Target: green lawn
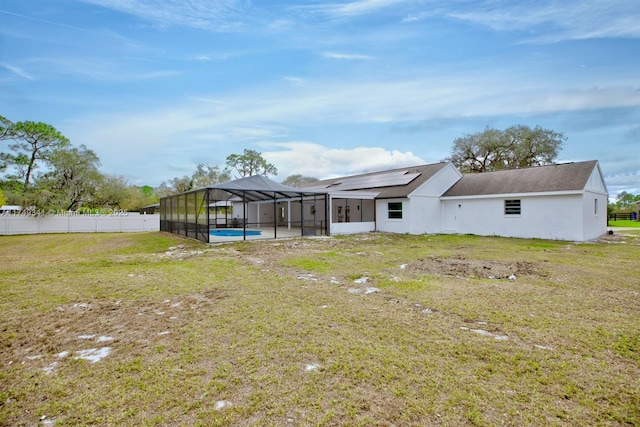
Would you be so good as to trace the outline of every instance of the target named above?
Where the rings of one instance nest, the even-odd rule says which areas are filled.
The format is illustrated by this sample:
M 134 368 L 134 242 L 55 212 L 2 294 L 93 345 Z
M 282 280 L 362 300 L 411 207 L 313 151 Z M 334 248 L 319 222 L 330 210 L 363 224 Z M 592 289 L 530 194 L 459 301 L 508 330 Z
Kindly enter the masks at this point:
M 416 236 L 373 233 L 347 237 L 252 241 L 209 246 L 162 233 L 106 234 L 71 234 L 0 237 L 0 426 L 60 425 L 319 426 L 499 426 L 639 426 L 640 418 L 640 232 L 608 235 L 602 241 L 582 244 L 559 241 L 447 235 Z
M 626 220 L 619 220 L 615 221 L 611 220 L 607 223 L 609 227 L 623 227 L 640 228 L 640 221 Z

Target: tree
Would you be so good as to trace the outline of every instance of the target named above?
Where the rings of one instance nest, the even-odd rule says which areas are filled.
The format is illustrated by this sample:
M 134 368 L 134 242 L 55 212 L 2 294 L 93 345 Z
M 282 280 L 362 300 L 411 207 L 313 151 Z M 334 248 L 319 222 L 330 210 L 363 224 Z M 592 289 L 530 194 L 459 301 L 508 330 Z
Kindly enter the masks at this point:
M 532 129 L 523 125 L 516 125 L 502 131 L 488 127 L 483 131 L 461 137 L 454 140 L 451 156 L 447 159 L 463 172 L 483 172 L 504 169 L 510 169 L 541 165 L 552 164 L 556 159 L 566 137 L 561 133 L 545 129 L 538 126 Z
M 9 139 L 10 135 L 11 127 L 13 124 L 11 121 L 0 115 L 0 141 L 2 140 Z
M 100 163 L 97 155 L 82 144 L 79 148 L 68 148 L 54 150 L 48 157 L 51 170 L 36 177 L 34 188 L 36 197 L 34 201 L 37 206 L 68 210 L 74 210 L 84 205 L 93 203 L 97 187 L 102 181 L 102 175 L 99 170 Z M 31 194 L 30 190 L 27 195 Z
M 625 191 L 621 191 L 623 192 L 618 193 L 616 197 L 616 201 L 615 206 L 618 209 L 623 211 L 628 210 L 635 210 L 635 202 L 640 201 L 640 195 L 634 195 Z
M 171 195 L 189 191 L 198 188 L 212 186 L 219 183 L 228 181 L 232 178 L 230 172 L 226 167 L 223 171 L 217 166 L 212 166 L 204 164 L 198 164 L 196 169 L 190 177 L 185 175 L 182 178 L 176 177 L 171 180 L 162 182 L 155 190 L 157 197 L 165 197 Z
M 10 139 L 12 122 L 4 117 L 0 115 L 0 141 Z M 0 171 L 6 170 L 7 166 L 11 160 L 11 156 L 7 153 L 0 153 Z
M 141 194 L 145 197 L 152 198 L 156 198 L 155 193 L 152 187 L 148 185 L 143 185 L 145 186 L 139 186 L 138 188 Z
M 124 177 L 116 175 L 102 174 L 100 182 L 97 185 L 93 205 L 94 207 L 109 208 L 118 208 L 125 209 L 126 202 L 128 195 L 130 185 Z
M 23 191 L 26 191 L 29 186 L 33 173 L 40 161 L 48 162 L 50 157 L 55 150 L 64 148 L 69 145 L 69 140 L 52 126 L 41 122 L 35 122 L 27 121 L 7 124 L 8 120 L 2 117 L 0 132 L 4 134 L 3 138 L 15 141 L 8 146 L 14 153 L 3 153 L 2 160 L 6 167 L 7 164 L 15 166 L 19 171 L 19 175 L 24 178 Z
M 226 158 L 226 163 L 229 168 L 236 170 L 241 177 L 245 177 L 255 175 L 269 175 L 267 174 L 277 175 L 277 170 L 275 166 L 267 162 L 262 156 L 260 152 L 253 150 L 244 149 L 244 155 L 232 154 Z
M 6 204 L 7 200 L 7 199 L 4 194 L 2 190 L 0 190 L 0 206 L 4 206 Z
M 219 183 L 229 181 L 231 177 L 229 169 L 222 170 L 217 166 L 212 166 L 204 164 L 198 164 L 195 172 L 193 173 L 192 178 L 194 188 L 208 187 Z
M 300 174 L 294 174 L 286 178 L 282 183 L 282 184 L 294 187 L 299 187 L 305 184 L 313 183 L 319 181 L 319 179 L 314 177 L 304 176 Z
M 194 189 L 193 179 L 185 175 L 181 178 L 176 177 L 169 181 L 162 182 L 156 192 L 162 197 L 173 194 L 176 194 L 189 191 Z
M 22 186 L 23 186 L 22 182 L 16 180 L 9 177 L 0 181 L 0 190 L 2 190 L 7 200 L 5 204 L 12 204 L 19 205 L 24 202 L 22 194 Z
M 157 203 L 158 199 L 152 187 L 148 186 L 141 186 L 129 185 L 124 191 L 123 195 L 119 201 L 119 208 L 128 211 L 136 211 L 144 207 Z
M 12 165 L 12 173 L 7 174 L 4 178 L 2 185 L 4 189 L 8 190 L 17 194 L 23 194 L 24 190 L 24 179 L 29 161 L 29 157 L 23 153 L 16 154 L 4 153 L 0 153 L 0 170 L 6 170 L 8 165 Z

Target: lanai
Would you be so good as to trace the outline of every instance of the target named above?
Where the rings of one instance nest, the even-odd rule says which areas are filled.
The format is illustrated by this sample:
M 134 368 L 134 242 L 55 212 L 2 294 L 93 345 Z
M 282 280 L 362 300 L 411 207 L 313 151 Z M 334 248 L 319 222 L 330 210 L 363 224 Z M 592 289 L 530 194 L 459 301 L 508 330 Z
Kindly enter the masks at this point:
M 246 240 L 248 235 L 261 230 L 273 231 L 268 237 L 279 237 L 278 227 L 286 226 L 288 231 L 299 229 L 300 234 L 328 234 L 326 219 L 327 195 L 323 193 L 303 190 L 281 184 L 261 175 L 255 175 L 167 197 L 160 199 L 160 230 L 196 239 L 208 243 L 212 242 L 211 231 L 221 229 L 234 230 L 238 239 Z M 312 205 L 308 212 L 303 208 L 308 205 Z M 316 205 L 324 208 L 316 210 Z

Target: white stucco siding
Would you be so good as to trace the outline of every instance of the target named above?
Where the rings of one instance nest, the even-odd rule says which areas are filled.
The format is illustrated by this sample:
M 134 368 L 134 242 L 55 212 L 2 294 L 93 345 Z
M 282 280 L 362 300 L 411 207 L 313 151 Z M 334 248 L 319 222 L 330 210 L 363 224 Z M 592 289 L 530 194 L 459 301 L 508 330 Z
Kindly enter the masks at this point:
M 596 193 L 607 194 L 606 185 L 602 176 L 599 166 L 594 168 L 585 186 L 585 191 L 588 191 Z
M 262 205 L 258 203 L 248 203 L 247 206 L 247 212 L 246 219 L 248 223 L 252 226 L 256 226 L 260 221 L 260 210 L 263 209 Z M 235 217 L 235 211 L 234 214 Z
M 585 186 L 584 194 L 582 199 L 583 205 L 583 240 L 588 240 L 600 237 L 607 232 L 607 216 L 608 192 L 599 165 L 593 169 L 593 170 Z
M 377 214 L 376 219 L 378 231 L 396 233 L 411 233 L 411 202 L 405 198 L 399 199 L 386 199 L 376 200 L 376 210 Z M 402 218 L 389 218 L 388 211 L 388 203 L 402 203 Z
M 410 208 L 410 212 L 407 212 L 410 217 L 409 230 L 408 232 L 412 234 L 432 234 L 442 232 L 441 223 L 441 213 L 442 211 L 440 197 L 412 197 L 410 203 L 407 207 Z
M 462 178 L 462 174 L 450 163 L 449 163 L 426 182 L 409 195 L 410 202 L 407 206 L 405 217 L 409 219 L 408 228 L 405 232 L 412 234 L 428 234 L 439 233 L 442 231 L 441 224 L 441 218 L 442 212 L 440 196 Z
M 255 221 L 252 220 L 252 215 L 250 215 L 250 222 L 256 222 L 258 226 L 268 225 L 269 226 L 273 226 L 277 213 L 273 211 L 275 207 L 277 209 L 277 205 L 275 206 L 273 200 L 268 202 L 259 202 L 254 204 L 257 208 L 257 212 L 255 214 Z
M 443 200 L 442 211 L 442 230 L 446 233 L 471 234 L 526 238 L 535 238 L 584 241 L 583 216 L 584 207 L 581 194 L 532 196 L 522 195 L 512 195 L 496 197 L 448 199 Z M 521 208 L 521 215 L 505 215 L 504 199 L 520 200 Z
M 408 197 L 412 199 L 416 197 L 424 196 L 429 197 L 439 197 L 455 184 L 458 181 L 462 178 L 462 174 L 449 162 L 445 167 L 440 170 L 419 187 L 412 192 Z
M 351 222 L 347 223 L 330 223 L 330 235 L 338 235 L 355 234 L 362 233 L 371 232 L 376 230 L 376 222 Z
M 608 196 L 599 192 L 589 192 L 584 193 L 583 200 L 583 216 L 584 220 L 583 225 L 583 240 L 588 240 L 598 238 L 607 232 L 607 208 Z
M 240 221 L 244 218 L 245 214 L 244 207 L 246 206 L 241 202 L 233 202 L 232 207 L 232 214 L 230 220 L 230 221 L 234 219 Z

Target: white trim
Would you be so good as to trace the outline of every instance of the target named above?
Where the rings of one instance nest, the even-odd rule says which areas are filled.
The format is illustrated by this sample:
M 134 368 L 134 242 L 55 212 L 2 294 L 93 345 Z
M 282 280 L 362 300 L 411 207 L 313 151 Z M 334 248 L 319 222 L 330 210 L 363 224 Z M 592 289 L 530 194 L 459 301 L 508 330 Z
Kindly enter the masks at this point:
M 331 198 L 350 199 L 367 199 L 371 200 L 375 199 L 381 193 L 379 192 L 354 191 L 327 191 Z

